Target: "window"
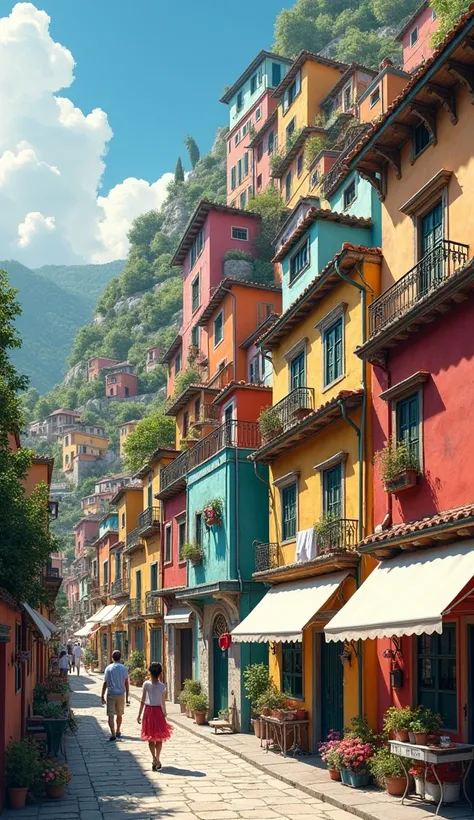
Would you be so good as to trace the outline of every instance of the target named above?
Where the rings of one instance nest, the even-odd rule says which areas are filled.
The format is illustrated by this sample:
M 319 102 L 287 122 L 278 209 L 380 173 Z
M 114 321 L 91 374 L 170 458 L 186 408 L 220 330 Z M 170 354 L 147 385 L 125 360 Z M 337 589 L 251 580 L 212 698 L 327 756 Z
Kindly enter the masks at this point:
M 245 123 L 242 127 L 242 137 L 244 137 L 247 133 L 248 127 L 248 123 Z
M 269 135 L 268 136 L 268 154 L 270 155 L 272 154 L 274 150 L 275 136 L 274 131 L 270 131 Z
M 213 326 L 214 344 L 214 348 L 222 341 L 223 337 L 223 312 L 221 311 L 218 315 L 214 321 Z
M 138 626 L 134 628 L 135 640 L 135 649 L 138 651 L 144 651 L 144 626 Z
M 239 159 L 237 165 L 237 169 L 238 185 L 239 183 L 240 185 L 243 180 L 243 164 L 242 159 Z
M 237 240 L 244 241 L 248 241 L 248 229 L 240 227 L 231 227 L 231 238 Z
M 259 358 L 260 357 L 256 356 L 250 360 L 249 365 L 249 383 L 254 384 L 259 384 Z
M 256 184 L 257 190 L 260 190 L 262 186 L 262 174 L 259 174 L 257 177 Z
M 243 107 L 243 93 L 241 90 L 237 95 L 237 112 L 239 112 Z
M 15 692 L 17 693 L 21 691 L 22 687 L 22 662 L 15 659 Z M 22 652 L 22 630 L 21 623 L 15 623 L 15 654 Z
M 246 201 L 246 193 L 245 191 L 240 194 L 239 202 L 239 206 L 241 210 L 244 210 L 245 209 Z
M 121 527 L 124 528 L 125 526 L 125 513 L 122 513 L 121 518 Z
M 296 534 L 297 500 L 297 484 L 295 483 L 283 488 L 281 492 L 282 518 L 282 541 L 295 538 Z
M 229 139 L 227 147 L 228 149 L 228 153 L 232 152 L 231 151 L 231 142 Z
M 431 135 L 424 123 L 420 123 L 415 127 L 414 134 L 414 153 L 415 157 L 419 154 L 430 144 L 432 140 Z
M 121 560 L 121 555 L 119 554 L 115 554 L 115 579 L 117 580 L 121 578 L 121 567 L 122 569 Z
M 410 46 L 413 47 L 417 41 L 418 39 L 418 26 L 415 26 L 412 30 L 410 34 Z
M 290 258 L 289 267 L 289 280 L 291 284 L 295 279 L 308 264 L 309 260 L 309 237 L 297 250 Z
M 202 252 L 204 245 L 204 236 L 203 229 L 200 229 L 197 235 L 192 244 L 190 252 L 190 270 L 194 266 L 195 262 Z
M 296 356 L 292 360 L 290 364 L 290 391 L 306 386 L 305 367 L 306 361 L 305 351 L 303 350 Z
M 250 82 L 250 92 L 253 96 L 257 88 L 257 74 L 255 74 L 251 77 Z
M 258 144 L 257 149 L 257 161 L 261 161 L 263 157 L 263 141 L 262 141 Z
M 370 95 L 370 108 L 373 108 L 380 100 L 380 87 L 376 87 L 378 88 Z
M 156 562 L 150 565 L 150 588 L 152 592 L 158 589 L 158 563 Z
M 275 87 L 279 85 L 281 81 L 281 65 L 277 63 L 272 63 L 272 86 Z
M 261 111 L 261 107 L 258 107 L 256 110 L 256 121 L 258 121 L 260 120 L 262 115 Z
M 285 198 L 287 202 L 290 199 L 291 195 L 291 190 L 292 182 L 291 171 L 289 171 L 286 176 L 285 183 Z
M 69 436 L 67 436 L 65 437 L 65 441 L 64 443 L 66 447 L 69 446 Z
M 348 112 L 352 106 L 352 83 L 349 83 L 344 89 L 342 93 L 342 108 L 344 112 Z
M 343 194 L 343 204 L 344 210 L 348 208 L 356 198 L 356 187 L 355 180 L 351 180 L 353 181 L 344 189 Z
M 324 514 L 328 514 L 337 518 L 341 518 L 342 502 L 342 464 L 340 463 L 332 468 L 323 472 L 323 510 Z
M 296 125 L 296 119 L 294 116 L 286 128 L 286 137 L 287 147 L 289 142 L 291 142 L 291 139 L 295 131 Z
M 244 177 L 248 176 L 249 170 L 249 153 L 245 151 L 244 158 Z
M 137 570 L 135 574 L 136 597 L 136 598 L 139 602 L 141 600 L 142 592 L 142 577 L 141 570 Z
M 179 559 L 183 561 L 182 554 L 182 549 L 186 541 L 186 519 L 181 519 L 178 523 L 178 539 Z
M 340 317 L 337 321 L 324 331 L 323 337 L 324 359 L 324 388 L 343 375 L 343 317 Z
M 419 392 L 404 399 L 399 400 L 396 404 L 396 418 L 397 442 L 406 444 L 410 456 L 419 461 L 420 455 L 420 407 Z
M 311 178 L 311 188 L 313 188 L 318 184 L 320 176 L 319 171 L 319 169 L 317 169 L 312 173 Z
M 103 564 L 103 581 L 104 585 L 107 585 L 109 581 L 109 564 L 106 560 Z
M 200 336 L 200 329 L 199 325 L 194 325 L 191 332 L 191 344 L 196 347 L 199 348 Z
M 195 544 L 201 546 L 202 544 L 202 513 L 196 513 L 195 518 Z
M 192 282 L 191 288 L 192 294 L 192 311 L 193 313 L 199 308 L 200 304 L 200 274 L 198 273 L 194 278 Z
M 188 434 L 189 428 L 189 412 L 186 410 L 183 414 L 183 419 L 182 434 L 183 438 L 186 438 Z
M 164 560 L 166 564 L 172 561 L 172 524 L 167 524 L 165 528 L 165 551 Z
M 303 699 L 303 647 L 301 642 L 286 642 L 282 644 L 282 674 L 281 689 L 295 699 Z
M 151 662 L 162 662 L 162 632 L 161 628 L 154 628 L 156 627 L 150 629 L 150 642 Z
M 283 108 L 283 113 L 286 113 L 289 108 L 292 104 L 299 93 L 301 89 L 301 73 L 299 69 L 292 84 L 288 87 L 283 96 L 283 100 L 282 104 Z
M 175 366 L 175 376 L 178 375 L 181 370 L 181 355 L 182 354 L 178 353 L 175 359 L 174 368 Z
M 297 161 L 297 173 L 298 177 L 301 176 L 303 169 L 303 155 L 302 153 L 298 156 Z
M 235 133 L 234 140 L 234 145 L 236 146 L 239 144 L 240 140 L 240 130 L 239 130 Z
M 417 638 L 417 684 L 418 703 L 423 706 L 441 714 L 443 718 L 443 727 L 455 731 L 457 730 L 456 638 L 456 626 L 452 623 L 444 623 L 441 635 L 435 633 L 431 635 L 424 634 Z
M 194 405 L 194 416 L 195 420 L 199 420 L 201 417 L 201 399 L 197 398 Z
M 237 184 L 236 181 L 236 166 L 231 167 L 231 189 L 233 190 L 235 189 Z

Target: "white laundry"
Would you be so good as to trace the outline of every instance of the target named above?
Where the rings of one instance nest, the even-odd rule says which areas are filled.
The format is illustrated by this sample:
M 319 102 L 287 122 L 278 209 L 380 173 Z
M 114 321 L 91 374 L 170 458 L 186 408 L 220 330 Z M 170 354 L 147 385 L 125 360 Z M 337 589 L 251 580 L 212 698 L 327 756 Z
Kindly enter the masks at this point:
M 296 541 L 296 562 L 302 562 L 313 559 L 317 556 L 317 544 L 313 527 L 309 529 L 297 532 Z

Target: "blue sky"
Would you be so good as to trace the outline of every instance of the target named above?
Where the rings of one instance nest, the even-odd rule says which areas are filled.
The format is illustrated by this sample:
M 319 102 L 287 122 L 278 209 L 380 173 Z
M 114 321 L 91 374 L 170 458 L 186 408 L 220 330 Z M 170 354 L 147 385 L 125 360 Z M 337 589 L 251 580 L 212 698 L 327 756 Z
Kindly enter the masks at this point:
M 50 32 L 53 38 L 71 50 L 76 62 L 75 81 L 66 95 L 85 112 L 100 106 L 107 114 L 114 133 L 107 157 L 102 193 L 129 176 L 155 181 L 165 171 L 173 170 L 179 153 L 185 160 L 184 135 L 188 132 L 195 137 L 203 154 L 209 150 L 216 128 L 227 123 L 227 107 L 218 102 L 224 86 L 232 83 L 260 49 L 272 47 L 274 19 L 281 9 L 292 5 L 291 0 L 241 0 L 236 4 L 223 0 L 88 0 L 36 0 L 37 7 L 48 12 L 51 18 Z

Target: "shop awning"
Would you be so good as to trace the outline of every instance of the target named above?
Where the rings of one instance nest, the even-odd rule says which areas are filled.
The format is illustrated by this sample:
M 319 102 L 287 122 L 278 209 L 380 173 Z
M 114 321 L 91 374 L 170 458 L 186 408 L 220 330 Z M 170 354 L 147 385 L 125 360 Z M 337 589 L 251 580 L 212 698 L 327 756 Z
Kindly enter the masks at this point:
M 88 620 L 81 629 L 74 633 L 74 637 L 86 637 L 99 628 L 99 624 L 92 622 Z
M 112 623 L 123 611 L 128 604 L 121 604 L 112 606 L 111 611 L 107 613 L 105 613 L 100 622 L 101 625 L 107 625 Z
M 88 618 L 88 622 L 97 624 L 102 623 L 104 618 L 108 618 L 107 617 L 116 607 L 115 603 L 110 605 L 106 605 L 101 608 L 94 614 Z
M 335 641 L 382 638 L 396 636 L 442 633 L 442 617 L 449 612 L 455 599 L 474 576 L 474 541 L 470 540 L 457 544 L 424 551 L 405 553 L 393 559 L 382 561 L 350 599 L 325 627 L 326 641 Z
M 303 629 L 334 594 L 345 579 L 349 573 L 342 572 L 296 582 L 277 585 L 271 588 L 264 597 L 243 621 L 231 633 L 233 642 L 256 642 L 261 643 L 271 641 L 280 642 L 301 641 Z
M 172 624 L 176 625 L 183 624 L 189 624 L 192 616 L 192 610 L 188 607 L 173 607 L 164 618 L 164 622 L 167 624 Z
M 53 634 L 54 634 L 59 631 L 59 629 L 57 625 L 52 622 L 39 612 L 37 613 L 45 625 L 48 630 Z
M 41 636 L 45 641 L 49 641 L 56 630 L 55 625 L 50 622 L 39 613 L 36 609 L 32 608 L 28 603 L 22 603 L 23 607 Z

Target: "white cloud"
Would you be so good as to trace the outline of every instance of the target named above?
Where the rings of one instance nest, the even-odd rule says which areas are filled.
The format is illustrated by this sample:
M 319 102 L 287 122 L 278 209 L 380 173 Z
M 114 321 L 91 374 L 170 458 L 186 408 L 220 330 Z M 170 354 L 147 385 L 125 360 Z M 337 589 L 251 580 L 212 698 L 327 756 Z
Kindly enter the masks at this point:
M 99 196 L 107 146 L 113 135 L 105 112 L 98 108 L 86 114 L 58 92 L 71 86 L 74 80 L 74 60 L 70 51 L 52 39 L 49 31 L 50 17 L 31 3 L 21 2 L 15 5 L 9 16 L 0 18 L 0 194 L 0 257 L 16 258 L 28 265 L 38 266 L 48 263 L 71 263 L 81 261 L 107 261 L 125 256 L 128 249 L 127 233 L 134 217 L 151 208 L 159 208 L 166 195 L 166 185 L 173 178 L 171 173 L 154 182 L 130 178 L 115 186 L 107 196 Z

